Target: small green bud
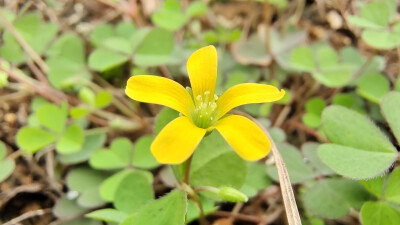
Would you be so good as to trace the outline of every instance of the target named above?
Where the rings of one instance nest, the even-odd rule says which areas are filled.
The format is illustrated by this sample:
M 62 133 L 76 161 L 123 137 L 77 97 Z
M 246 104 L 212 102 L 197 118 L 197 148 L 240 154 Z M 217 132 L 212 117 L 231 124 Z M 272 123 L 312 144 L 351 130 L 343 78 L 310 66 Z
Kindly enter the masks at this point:
M 235 189 L 230 187 L 221 187 L 219 191 L 219 195 L 222 200 L 232 202 L 246 202 L 248 201 L 248 197 L 246 195 Z
M 95 103 L 96 96 L 94 92 L 90 89 L 86 87 L 84 87 L 80 89 L 79 93 L 79 97 L 80 99 L 88 104 L 93 106 Z

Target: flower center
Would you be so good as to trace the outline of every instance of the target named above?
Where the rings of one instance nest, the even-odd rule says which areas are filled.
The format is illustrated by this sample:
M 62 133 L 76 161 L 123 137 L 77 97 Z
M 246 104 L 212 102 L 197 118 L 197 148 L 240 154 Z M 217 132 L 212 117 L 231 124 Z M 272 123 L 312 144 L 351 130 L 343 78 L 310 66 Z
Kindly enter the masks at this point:
M 192 121 L 197 127 L 206 129 L 215 123 L 217 119 L 216 116 L 216 110 L 217 106 L 216 101 L 218 99 L 217 95 L 215 95 L 211 96 L 210 91 L 205 91 L 202 95 L 198 95 L 194 97 L 195 108 L 192 110 L 191 115 L 191 119 Z

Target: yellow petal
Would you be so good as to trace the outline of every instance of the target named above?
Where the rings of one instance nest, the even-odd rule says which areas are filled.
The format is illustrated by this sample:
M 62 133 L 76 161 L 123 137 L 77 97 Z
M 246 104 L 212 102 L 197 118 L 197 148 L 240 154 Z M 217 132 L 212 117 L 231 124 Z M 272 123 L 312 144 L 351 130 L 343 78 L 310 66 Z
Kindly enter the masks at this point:
M 187 69 L 189 76 L 194 97 L 199 95 L 203 95 L 208 90 L 213 97 L 215 88 L 217 75 L 217 52 L 214 46 L 206 46 L 194 52 L 189 58 L 187 62 Z
M 242 84 L 236 85 L 230 88 L 224 93 L 220 97 L 217 102 L 218 108 L 218 114 L 217 118 L 219 118 L 226 114 L 227 112 L 236 107 L 241 105 L 255 103 L 263 103 L 276 101 L 280 99 L 284 96 L 285 92 L 283 89 L 279 91 L 280 90 L 271 85 L 258 84 L 254 83 L 246 83 Z
M 172 121 L 164 127 L 155 139 L 151 146 L 151 150 L 154 156 L 158 162 L 166 164 L 178 164 L 183 162 L 190 157 L 199 143 L 206 133 L 206 129 L 199 128 L 194 125 L 187 117 L 181 116 Z
M 166 106 L 176 110 L 180 112 L 185 116 L 189 116 L 189 111 L 194 107 L 192 99 L 189 93 L 185 89 L 185 88 L 178 83 L 172 80 L 167 78 L 149 75 L 136 75 L 129 78 L 125 92 L 131 98 L 137 101 L 158 104 Z
M 216 123 L 215 127 L 229 144 L 237 153 L 241 157 L 246 160 L 252 161 L 260 159 L 264 157 L 269 153 L 271 146 L 270 141 L 261 129 L 253 122 L 249 119 L 245 117 L 237 115 L 232 115 L 222 119 Z

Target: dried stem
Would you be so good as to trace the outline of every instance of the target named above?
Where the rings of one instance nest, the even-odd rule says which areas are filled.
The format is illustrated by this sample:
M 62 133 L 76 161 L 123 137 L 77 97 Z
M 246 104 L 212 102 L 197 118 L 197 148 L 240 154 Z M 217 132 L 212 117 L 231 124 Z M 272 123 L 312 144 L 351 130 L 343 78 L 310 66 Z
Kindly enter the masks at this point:
M 23 221 L 30 218 L 44 215 L 45 214 L 50 213 L 52 212 L 52 208 L 49 208 L 45 209 L 41 209 L 27 212 L 3 224 L 4 225 L 13 225 L 18 224 Z
M 289 225 L 301 225 L 301 221 L 294 195 L 289 176 L 284 162 L 277 148 L 275 143 L 271 137 L 269 133 L 260 122 L 259 122 L 254 118 L 249 115 L 242 112 L 235 112 L 236 114 L 240 114 L 250 119 L 258 125 L 262 129 L 266 136 L 270 139 L 271 143 L 271 148 L 276 164 L 283 199 Z

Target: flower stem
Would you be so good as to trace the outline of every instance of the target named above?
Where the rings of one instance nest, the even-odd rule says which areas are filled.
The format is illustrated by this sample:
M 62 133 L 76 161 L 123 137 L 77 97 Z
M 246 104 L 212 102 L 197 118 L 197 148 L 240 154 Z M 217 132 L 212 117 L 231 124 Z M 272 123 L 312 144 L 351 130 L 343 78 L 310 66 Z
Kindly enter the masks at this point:
M 190 169 L 193 156 L 194 155 L 191 155 L 186 162 L 185 168 L 185 172 L 184 183 L 188 184 L 189 186 L 190 174 Z
M 196 192 L 190 185 L 189 183 L 190 179 L 190 169 L 193 156 L 193 155 L 189 157 L 185 163 L 185 172 L 183 182 L 181 183 L 183 188 L 185 191 L 193 200 L 197 205 L 199 209 L 199 221 L 200 225 L 208 225 L 205 215 L 201 200 L 199 196 Z

